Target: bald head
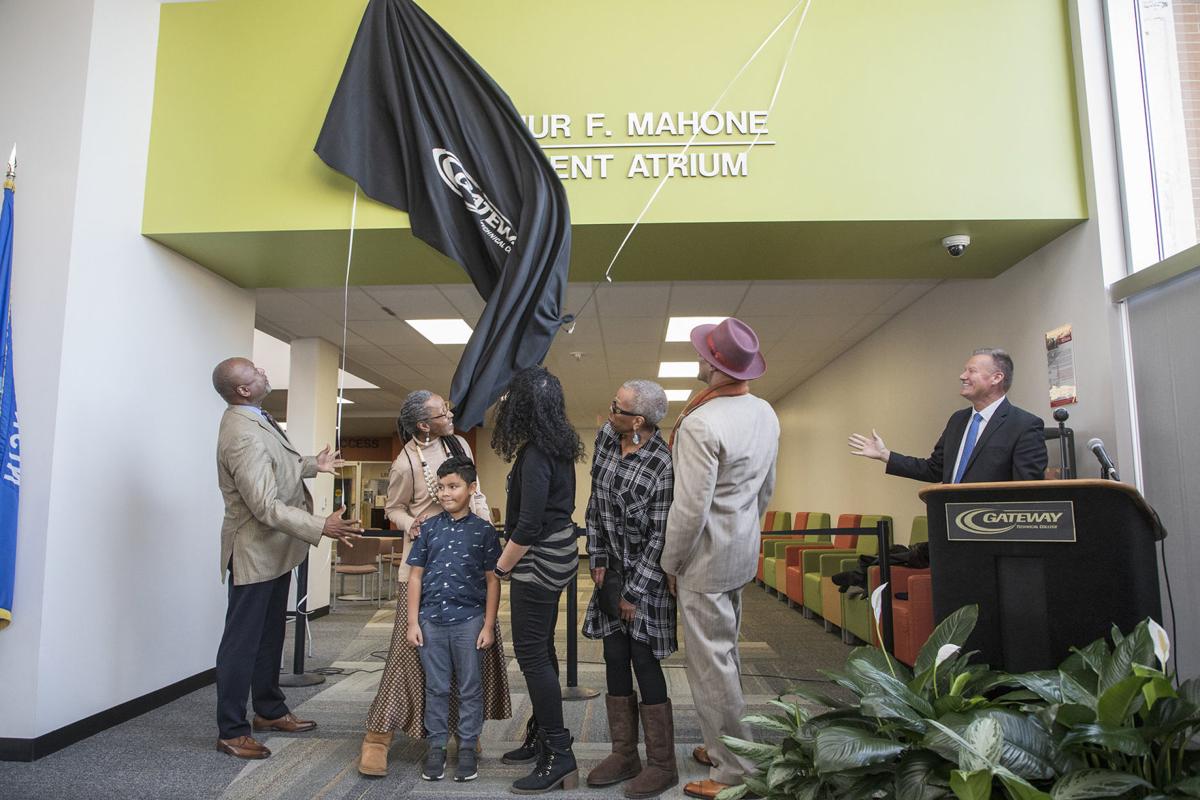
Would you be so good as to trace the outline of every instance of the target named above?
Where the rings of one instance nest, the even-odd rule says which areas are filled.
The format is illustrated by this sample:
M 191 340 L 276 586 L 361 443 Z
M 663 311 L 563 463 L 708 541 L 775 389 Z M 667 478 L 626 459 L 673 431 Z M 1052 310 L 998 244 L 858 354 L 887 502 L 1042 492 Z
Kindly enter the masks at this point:
M 270 386 L 265 374 L 248 359 L 240 357 L 234 357 L 223 360 L 215 367 L 212 374 L 213 387 L 223 399 L 230 404 L 260 405 L 262 401 L 270 391 Z

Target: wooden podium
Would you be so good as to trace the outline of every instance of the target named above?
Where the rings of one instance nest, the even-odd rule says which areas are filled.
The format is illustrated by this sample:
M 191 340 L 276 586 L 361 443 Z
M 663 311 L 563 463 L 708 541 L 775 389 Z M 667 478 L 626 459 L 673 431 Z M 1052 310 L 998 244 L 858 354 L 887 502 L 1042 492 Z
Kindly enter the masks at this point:
M 1155 543 L 1165 535 L 1157 516 L 1132 485 L 1095 479 L 953 484 L 937 484 L 919 492 L 928 509 L 934 615 L 937 622 L 964 605 L 979 604 L 979 622 L 965 649 L 980 651 L 980 660 L 1007 672 L 1053 669 L 1076 648 L 1109 634 L 1112 624 L 1126 632 L 1147 616 L 1162 620 Z

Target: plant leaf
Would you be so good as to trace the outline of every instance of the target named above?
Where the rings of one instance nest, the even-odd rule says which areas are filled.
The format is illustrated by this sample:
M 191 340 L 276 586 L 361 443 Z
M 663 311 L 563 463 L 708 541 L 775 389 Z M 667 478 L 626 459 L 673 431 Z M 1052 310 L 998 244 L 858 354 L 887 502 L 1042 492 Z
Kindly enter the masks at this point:
M 975 771 L 954 770 L 951 774 L 950 785 L 956 796 L 960 800 L 989 800 L 992 796 L 992 775 L 989 770 L 984 769 Z
M 1150 784 L 1138 776 L 1113 770 L 1101 769 L 1085 769 L 1072 772 L 1062 777 L 1054 784 L 1051 794 L 1054 800 L 1090 800 L 1094 798 L 1119 796 L 1135 788 L 1152 788 Z
M 743 783 L 738 785 L 730 786 L 722 790 L 716 795 L 715 800 L 738 800 L 748 792 L 748 787 Z
M 1181 793 L 1189 797 L 1196 797 L 1200 798 L 1200 776 L 1195 776 L 1180 781 L 1170 787 L 1173 793 Z
M 951 644 L 963 646 L 975 627 L 979 610 L 977 605 L 969 605 L 961 608 L 951 614 L 939 623 L 919 652 L 913 670 L 918 674 L 932 668 L 938 652 L 944 645 Z
M 786 765 L 773 765 L 768 769 L 766 779 L 769 789 L 775 789 L 785 782 L 796 776 L 797 772 L 795 767 Z
M 861 729 L 842 726 L 832 726 L 818 732 L 815 745 L 814 762 L 819 773 L 839 771 L 890 760 L 900 755 L 906 749 L 904 744 L 875 736 Z
M 855 660 L 847 664 L 847 669 L 859 679 L 863 684 L 870 684 L 879 691 L 868 692 L 868 694 L 875 694 L 880 693 L 892 695 L 907 704 L 919 714 L 926 717 L 933 716 L 933 707 L 927 700 L 909 689 L 907 685 L 896 678 L 865 660 Z
M 1055 708 L 1054 721 L 1066 727 L 1072 727 L 1096 722 L 1096 712 L 1088 707 L 1077 704 L 1065 703 Z
M 907 726 L 920 735 L 926 733 L 927 727 L 922 716 L 897 697 L 881 694 L 870 694 L 863 698 L 859 707 L 863 714 L 883 719 L 896 719 L 905 722 Z
M 1102 693 L 1097 704 L 1097 718 L 1100 724 L 1112 727 L 1125 725 L 1142 701 L 1141 689 L 1149 680 L 1132 675 L 1119 681 Z
M 1000 779 L 1010 797 L 1014 800 L 1052 800 L 1051 796 L 1037 789 L 1024 780 L 1016 776 L 1000 774 Z
M 1132 666 L 1136 663 L 1151 666 L 1153 662 L 1153 646 L 1145 622 L 1139 625 L 1115 647 L 1111 656 L 1106 662 L 1099 678 L 1098 693 L 1101 695 L 1114 685 L 1132 674 Z
M 742 718 L 742 722 L 763 729 L 790 734 L 798 727 L 789 719 L 776 715 L 749 715 Z
M 1110 728 L 1096 724 L 1077 726 L 1065 735 L 1060 742 L 1062 747 L 1071 748 L 1083 744 L 1092 744 L 1129 755 L 1142 756 L 1150 754 L 1150 749 L 1136 729 L 1118 728 Z
M 930 782 L 938 770 L 948 767 L 949 763 L 933 752 L 926 750 L 909 750 L 902 758 L 895 771 L 895 800 L 937 800 L 947 795 L 944 788 Z
M 776 756 L 780 754 L 781 748 L 777 745 L 753 742 L 730 736 L 721 736 L 720 738 L 733 753 L 744 757 L 761 765 L 767 764 Z

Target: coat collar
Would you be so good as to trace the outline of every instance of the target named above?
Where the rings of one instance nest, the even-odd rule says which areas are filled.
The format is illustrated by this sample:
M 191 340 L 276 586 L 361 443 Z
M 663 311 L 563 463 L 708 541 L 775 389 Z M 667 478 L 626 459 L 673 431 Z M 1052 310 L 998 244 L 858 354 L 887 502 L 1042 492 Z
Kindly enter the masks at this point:
M 283 436 L 268 422 L 263 414 L 244 405 L 232 405 L 227 408 L 227 413 L 233 413 L 255 422 L 265 431 L 286 447 L 290 451 L 300 456 L 299 452 L 286 437 Z

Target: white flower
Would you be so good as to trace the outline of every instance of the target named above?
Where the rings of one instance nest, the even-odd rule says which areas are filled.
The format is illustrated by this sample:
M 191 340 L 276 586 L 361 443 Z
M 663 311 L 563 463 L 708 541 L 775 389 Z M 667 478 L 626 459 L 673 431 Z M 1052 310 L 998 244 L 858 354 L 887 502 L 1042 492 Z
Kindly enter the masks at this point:
M 1168 635 L 1164 628 L 1153 619 L 1148 619 L 1148 630 L 1154 646 L 1155 655 L 1163 671 L 1166 672 L 1168 659 L 1170 654 L 1170 640 Z
M 957 645 L 951 644 L 947 644 L 940 647 L 935 658 L 935 667 L 952 657 L 962 649 Z
M 883 583 L 872 592 L 870 602 L 877 624 L 881 624 L 882 610 L 883 594 L 887 589 L 889 583 Z

